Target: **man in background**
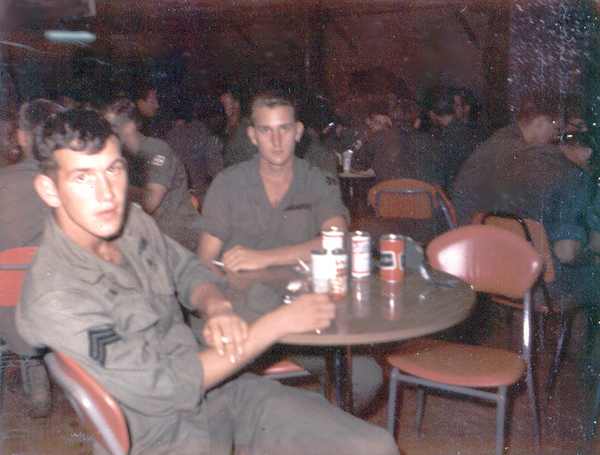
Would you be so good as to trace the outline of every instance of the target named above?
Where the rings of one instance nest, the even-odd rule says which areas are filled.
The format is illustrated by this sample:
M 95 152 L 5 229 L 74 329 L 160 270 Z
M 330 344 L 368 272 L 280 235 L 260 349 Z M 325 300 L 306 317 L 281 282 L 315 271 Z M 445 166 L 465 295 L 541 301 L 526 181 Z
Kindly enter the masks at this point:
M 46 99 L 36 99 L 22 104 L 19 113 L 18 126 L 16 131 L 18 144 L 21 150 L 22 159 L 19 163 L 0 169 L 0 251 L 8 249 L 29 246 L 36 246 L 40 243 L 46 218 L 51 211 L 35 191 L 34 180 L 40 172 L 39 164 L 32 155 L 33 141 L 46 121 L 60 109 L 58 105 Z M 28 409 L 27 412 L 34 417 L 47 416 L 51 408 L 51 398 L 50 387 L 46 370 L 38 350 L 33 348 L 15 331 L 15 307 L 0 307 L 0 338 L 7 343 L 11 350 L 20 356 L 26 358 L 26 373 L 23 378 Z
M 199 220 L 199 213 L 192 203 L 190 195 L 186 171 L 183 165 L 164 140 L 145 136 L 139 131 L 140 123 L 134 113 L 131 103 L 123 98 L 107 108 L 106 115 L 129 155 L 130 155 L 131 196 L 135 202 L 139 202 L 147 213 L 154 218 L 162 231 L 192 251 L 197 252 L 201 232 L 198 226 Z

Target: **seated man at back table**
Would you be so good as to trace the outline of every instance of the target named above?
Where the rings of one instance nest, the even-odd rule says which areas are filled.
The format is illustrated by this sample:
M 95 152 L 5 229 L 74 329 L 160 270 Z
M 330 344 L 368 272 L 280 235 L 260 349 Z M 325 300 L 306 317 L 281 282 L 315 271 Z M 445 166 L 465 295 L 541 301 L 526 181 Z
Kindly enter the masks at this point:
M 584 170 L 566 157 L 557 145 L 558 133 L 563 121 L 560 98 L 554 94 L 542 92 L 529 94 L 523 99 L 515 122 L 499 130 L 477 148 L 464 164 L 454 184 L 452 198 L 460 223 L 470 225 L 476 212 L 507 212 L 541 222 L 547 231 L 558 276 L 548 286 L 554 308 L 566 310 L 580 304 L 588 304 L 599 301 L 599 295 L 597 282 L 600 270 L 595 263 L 587 248 L 589 232 L 584 220 L 591 197 L 592 181 Z
M 329 185 L 322 172 L 305 161 L 294 157 L 295 144 L 302 138 L 304 126 L 296 120 L 294 105 L 279 93 L 274 92 L 257 95 L 252 104 L 252 124 L 248 129 L 249 139 L 259 148 L 259 153 L 251 159 L 223 171 L 216 176 L 207 193 L 202 211 L 202 225 L 203 231 L 199 253 L 209 266 L 218 271 L 211 262 L 220 258 L 226 269 L 233 271 L 262 269 L 270 266 L 294 264 L 300 260 L 309 261 L 311 250 L 321 246 L 320 231 L 334 227 L 346 231 L 347 208 L 342 204 L 338 185 Z
M 107 121 L 95 112 L 77 109 L 61 113 L 47 124 L 33 151 L 44 172 L 35 179 L 35 186 L 42 199 L 53 209 L 54 216 L 48 218 L 42 242 L 25 279 L 17 317 L 20 334 L 33 345 L 46 346 L 75 358 L 119 402 L 129 425 L 132 455 L 230 455 L 234 453 L 259 454 L 399 454 L 391 435 L 334 407 L 318 394 L 289 387 L 252 375 L 234 376 L 242 367 L 284 335 L 328 327 L 335 313 L 334 303 L 324 294 L 305 294 L 288 305 L 281 305 L 249 326 L 232 312 L 230 303 L 223 298 L 216 278 L 197 256 L 161 232 L 154 220 L 136 204 L 126 205 L 127 173 L 120 146 Z M 204 335 L 210 346 L 201 347 L 184 321 L 178 302 L 206 313 L 209 317 Z M 106 454 L 97 444 L 93 453 Z
M 212 261 L 220 257 L 226 270 L 234 271 L 263 269 L 270 266 L 296 264 L 299 259 L 309 262 L 311 250 L 321 246 L 320 230 L 334 227 L 346 230 L 347 210 L 342 203 L 338 185 L 329 185 L 323 172 L 294 156 L 295 145 L 303 134 L 303 125 L 296 120 L 296 111 L 292 102 L 279 93 L 271 92 L 257 95 L 252 104 L 252 126 L 248 128 L 248 136 L 258 148 L 258 154 L 250 160 L 227 169 L 219 173 L 209 188 L 202 210 L 203 231 L 199 253 L 209 266 L 216 269 Z M 359 407 L 369 402 L 375 395 L 383 380 L 380 365 L 370 356 L 360 355 L 353 358 L 353 382 L 355 401 Z M 325 370 L 323 355 L 297 357 L 293 360 L 316 374 Z
M 144 136 L 140 131 L 140 120 L 133 111 L 133 105 L 128 99 L 120 99 L 105 108 L 105 114 L 122 143 L 127 156 L 130 178 L 130 196 L 135 202 L 139 202 L 146 212 L 154 218 L 162 231 L 192 251 L 197 252 L 201 233 L 197 226 L 200 217 L 191 200 L 186 171 L 182 163 L 172 151 L 167 143 L 161 139 Z

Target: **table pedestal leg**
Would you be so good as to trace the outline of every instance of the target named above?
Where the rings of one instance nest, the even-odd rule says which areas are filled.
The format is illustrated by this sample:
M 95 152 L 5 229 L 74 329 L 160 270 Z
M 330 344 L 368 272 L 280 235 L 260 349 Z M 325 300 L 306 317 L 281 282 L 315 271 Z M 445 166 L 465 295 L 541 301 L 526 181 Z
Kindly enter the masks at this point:
M 329 382 L 332 386 L 332 390 L 330 390 L 330 395 L 338 406 L 345 411 L 353 413 L 352 383 L 351 364 L 351 351 L 350 346 L 341 346 L 333 348 L 327 357 L 327 369 L 329 376 Z

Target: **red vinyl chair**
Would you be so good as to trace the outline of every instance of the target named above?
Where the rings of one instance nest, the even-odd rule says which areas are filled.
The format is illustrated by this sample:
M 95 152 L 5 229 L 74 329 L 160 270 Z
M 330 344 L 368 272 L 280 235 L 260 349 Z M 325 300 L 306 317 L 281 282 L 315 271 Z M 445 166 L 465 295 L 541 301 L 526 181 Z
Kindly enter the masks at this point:
M 16 306 L 19 300 L 22 282 L 26 271 L 37 250 L 37 247 L 22 247 L 1 251 L 0 254 L 0 306 Z
M 130 447 L 130 439 L 126 419 L 119 405 L 107 391 L 75 361 L 67 355 L 57 352 L 49 352 L 45 357 L 46 364 L 52 375 L 64 391 L 72 406 L 81 420 L 92 433 L 95 440 L 106 450 L 114 455 L 125 455 L 129 453 Z
M 12 307 L 12 312 L 18 303 L 23 279 L 26 271 L 37 250 L 37 247 L 23 247 L 0 251 L 0 307 Z M 5 364 L 8 356 L 12 354 L 10 345 L 6 344 L 5 340 L 1 340 L 3 344 L 0 345 L 0 409 L 2 404 L 3 394 Z M 20 357 L 21 369 L 24 389 L 27 390 L 29 382 L 26 365 L 26 357 Z M 3 314 L 3 317 L 14 317 L 12 313 L 8 314 Z
M 524 333 L 523 351 L 520 356 L 507 350 L 428 339 L 416 339 L 401 344 L 398 352 L 388 356 L 387 360 L 393 368 L 391 372 L 387 429 L 394 433 L 397 382 L 411 383 L 419 386 L 419 407 L 417 411 L 417 430 L 421 424 L 425 401 L 423 386 L 495 401 L 497 405 L 496 420 L 496 455 L 504 452 L 505 420 L 508 387 L 519 381 L 525 371 L 535 434 L 539 443 L 540 434 L 539 419 L 531 353 L 531 333 Z M 530 290 L 541 270 L 541 260 L 535 249 L 517 235 L 505 230 L 489 226 L 466 226 L 443 234 L 432 241 L 425 252 L 432 267 L 454 275 L 469 283 L 476 291 L 514 298 L 523 298 L 525 305 L 524 318 L 531 318 L 531 301 Z
M 376 184 L 369 190 L 368 197 L 369 203 L 374 209 L 377 216 L 389 218 L 401 218 L 427 220 L 433 218 L 436 211 L 441 209 L 449 229 L 453 229 L 457 223 L 456 215 L 452 205 L 440 187 L 416 179 L 391 179 Z

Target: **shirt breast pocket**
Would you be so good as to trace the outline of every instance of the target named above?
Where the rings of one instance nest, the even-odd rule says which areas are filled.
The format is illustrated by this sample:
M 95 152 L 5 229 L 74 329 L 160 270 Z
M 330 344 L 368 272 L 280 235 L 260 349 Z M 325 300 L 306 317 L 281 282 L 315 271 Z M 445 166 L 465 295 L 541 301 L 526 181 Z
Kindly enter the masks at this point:
M 281 235 L 285 240 L 285 244 L 294 244 L 306 241 L 313 238 L 319 234 L 317 226 L 315 224 L 314 217 L 309 207 L 299 206 L 301 207 L 292 207 L 294 206 L 286 208 L 283 212 L 283 221 L 280 227 Z

